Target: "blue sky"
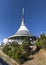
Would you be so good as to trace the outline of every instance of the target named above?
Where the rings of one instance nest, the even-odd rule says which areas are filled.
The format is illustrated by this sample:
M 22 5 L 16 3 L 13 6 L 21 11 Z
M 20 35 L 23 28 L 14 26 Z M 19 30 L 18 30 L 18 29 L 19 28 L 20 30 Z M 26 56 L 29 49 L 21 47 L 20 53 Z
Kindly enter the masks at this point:
M 24 6 L 25 10 L 25 23 L 27 27 L 30 31 L 32 34 L 33 35 L 40 36 L 38 35 L 42 32 L 46 33 L 46 0 L 0 0 L 0 42 L 5 38 L 6 38 L 14 34 L 15 34 L 15 33 L 18 29 L 21 23 L 22 17 L 22 9 Z

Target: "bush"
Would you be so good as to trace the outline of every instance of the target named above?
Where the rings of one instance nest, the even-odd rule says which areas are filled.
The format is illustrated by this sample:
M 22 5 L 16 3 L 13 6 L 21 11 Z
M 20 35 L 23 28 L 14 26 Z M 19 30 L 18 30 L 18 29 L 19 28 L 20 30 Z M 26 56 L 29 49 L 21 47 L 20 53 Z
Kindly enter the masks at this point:
M 28 56 L 30 53 L 31 49 L 30 48 L 30 44 L 27 42 L 23 42 L 22 44 L 22 48 L 26 54 Z
M 25 57 L 26 57 L 26 52 L 25 54 L 21 46 L 17 47 L 17 50 L 16 50 L 14 59 L 18 62 L 21 63 L 23 59 L 23 62 Z
M 20 63 L 24 61 L 24 59 L 26 59 L 29 54 L 30 50 L 30 44 L 29 43 L 25 41 L 25 42 L 22 43 L 22 45 L 18 45 L 18 43 L 13 42 L 8 45 L 4 46 L 3 51 L 5 53 L 8 55 L 10 55 L 8 56 L 14 59 L 18 62 Z
M 36 42 L 37 49 L 38 48 L 42 48 L 46 49 L 46 38 L 45 34 L 41 34 L 43 35 L 40 35 L 40 37 Z
M 18 46 L 18 43 L 16 42 L 12 42 L 9 44 L 13 47 Z
M 7 45 L 3 47 L 3 52 L 5 52 L 8 56 L 8 51 L 11 50 L 11 46 L 9 46 Z
M 14 49 L 13 51 L 12 49 L 8 51 L 8 53 L 9 57 L 10 57 L 14 58 L 15 56 L 15 54 Z

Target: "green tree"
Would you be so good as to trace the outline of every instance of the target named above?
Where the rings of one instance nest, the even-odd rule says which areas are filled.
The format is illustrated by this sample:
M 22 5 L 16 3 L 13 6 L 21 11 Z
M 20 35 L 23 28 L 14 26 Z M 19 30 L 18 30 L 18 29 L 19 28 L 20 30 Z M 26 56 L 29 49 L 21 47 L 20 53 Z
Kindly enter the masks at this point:
M 13 49 L 9 50 L 8 53 L 9 57 L 15 58 L 13 57 L 15 57 L 15 53 Z
M 23 45 L 18 45 L 18 43 L 17 42 L 13 42 L 8 45 L 5 45 L 3 49 L 4 53 L 6 53 L 8 55 L 10 55 L 8 56 L 14 59 L 18 62 L 20 63 L 24 61 L 24 58 L 25 60 L 28 56 L 30 52 L 30 41 L 28 37 L 27 37 L 23 40 L 25 41 L 21 44 Z
M 8 56 L 8 51 L 11 50 L 11 46 L 5 45 L 2 50 L 4 51 L 2 52 L 5 52 Z
M 18 46 L 18 43 L 16 42 L 12 42 L 9 44 L 13 47 Z
M 37 41 L 36 39 L 36 44 L 37 48 L 45 48 L 46 50 L 46 38 L 45 34 L 41 34 L 39 39 Z

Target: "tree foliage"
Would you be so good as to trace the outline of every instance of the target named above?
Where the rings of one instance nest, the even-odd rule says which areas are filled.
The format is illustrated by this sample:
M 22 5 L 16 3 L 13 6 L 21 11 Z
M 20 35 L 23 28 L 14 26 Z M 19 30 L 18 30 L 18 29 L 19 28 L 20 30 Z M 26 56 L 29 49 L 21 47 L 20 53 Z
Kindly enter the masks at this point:
M 10 55 L 8 56 L 14 59 L 18 62 L 20 63 L 24 61 L 22 60 L 25 60 L 28 55 L 30 51 L 29 52 L 30 48 L 30 42 L 28 41 L 29 42 L 26 41 L 21 44 L 23 45 L 18 45 L 18 43 L 17 42 L 13 42 L 8 45 L 5 45 L 3 49 L 3 52 L 7 54 L 8 55 Z
M 36 39 L 36 44 L 37 48 L 45 48 L 46 50 L 46 38 L 45 34 L 41 34 L 39 39 L 37 41 Z

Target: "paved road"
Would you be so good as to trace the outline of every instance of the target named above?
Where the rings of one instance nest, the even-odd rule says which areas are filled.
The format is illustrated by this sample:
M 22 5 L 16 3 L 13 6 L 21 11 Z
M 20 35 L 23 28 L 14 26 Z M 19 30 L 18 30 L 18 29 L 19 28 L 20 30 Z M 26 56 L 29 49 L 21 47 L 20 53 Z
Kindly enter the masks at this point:
M 1 57 L 0 59 L 0 65 L 8 65 Z

